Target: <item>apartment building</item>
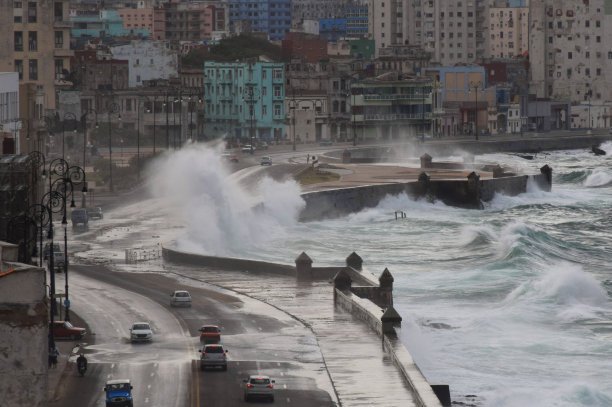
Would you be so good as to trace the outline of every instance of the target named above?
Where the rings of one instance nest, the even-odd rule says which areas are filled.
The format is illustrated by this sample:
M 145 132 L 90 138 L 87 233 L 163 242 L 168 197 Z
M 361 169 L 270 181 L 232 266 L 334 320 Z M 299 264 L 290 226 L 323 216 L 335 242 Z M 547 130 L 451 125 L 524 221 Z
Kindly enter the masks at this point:
M 123 29 L 129 32 L 135 30 L 148 30 L 151 34 L 153 30 L 153 8 L 122 8 L 117 10 L 119 16 L 122 20 L 123 25 Z
M 244 32 L 253 32 L 266 33 L 271 41 L 279 40 L 283 40 L 286 33 L 290 31 L 292 19 L 291 15 L 292 9 L 292 0 L 229 0 L 229 11 L 230 29 L 235 31 L 239 28 Z
M 489 13 L 489 42 L 488 57 L 497 58 L 512 58 L 518 56 L 527 55 L 529 50 L 529 7 L 510 7 L 506 6 L 500 7 L 495 6 L 490 8 Z
M 378 49 L 396 45 L 415 45 L 420 46 L 427 52 L 431 53 L 433 61 L 443 65 L 452 65 L 458 63 L 472 62 L 485 56 L 488 49 L 488 35 L 487 17 L 489 2 L 484 0 L 392 0 L 388 1 L 370 0 L 369 7 L 370 35 L 375 41 Z
M 351 0 L 338 0 L 334 1 L 324 0 L 293 0 L 291 3 L 293 26 L 296 27 L 300 26 L 305 20 L 313 20 L 339 18 L 344 18 L 348 7 L 356 5 L 360 3 L 359 1 Z
M 224 135 L 241 139 L 246 143 L 251 137 L 254 141 L 269 140 L 282 140 L 285 136 L 285 67 L 283 63 L 260 62 L 248 63 L 227 63 L 205 62 L 204 66 L 205 80 L 205 102 L 206 134 L 210 137 L 216 138 Z
M 225 31 L 227 28 L 227 13 L 226 6 L 216 1 L 204 1 L 202 2 L 172 2 L 164 3 L 162 7 L 158 7 L 154 9 L 153 25 L 153 37 L 158 40 L 172 40 L 200 42 L 203 40 L 209 40 L 213 38 L 213 32 L 218 31 Z
M 531 86 L 530 93 L 536 94 L 540 98 L 551 98 L 567 100 L 573 103 L 594 103 L 612 100 L 612 25 L 612 5 L 606 0 L 586 0 L 578 2 L 570 0 L 556 0 L 544 2 L 530 2 L 530 40 Z
M 68 11 L 69 0 L 47 1 L 6 1 L 0 2 L 0 37 L 5 39 L 0 46 L 0 71 L 18 72 L 20 85 L 30 83 L 35 86 L 34 100 L 21 100 L 26 105 L 33 105 L 35 110 L 31 113 L 37 118 L 41 118 L 45 111 L 54 109 L 56 104 L 55 91 L 56 81 L 60 82 L 63 78 L 64 70 L 69 71 L 72 52 L 70 48 L 70 32 L 71 24 Z M 19 115 L 24 116 L 29 112 L 21 111 Z M 29 120 L 34 118 L 24 117 Z

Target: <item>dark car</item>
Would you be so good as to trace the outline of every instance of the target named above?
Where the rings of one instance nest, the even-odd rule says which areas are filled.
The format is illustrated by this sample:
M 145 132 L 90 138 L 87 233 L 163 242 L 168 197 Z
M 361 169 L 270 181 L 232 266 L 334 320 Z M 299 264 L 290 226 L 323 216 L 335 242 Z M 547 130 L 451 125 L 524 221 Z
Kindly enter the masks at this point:
M 53 267 L 55 272 L 63 272 L 65 268 L 68 264 L 68 260 L 66 254 L 62 251 L 55 251 L 53 254 L 53 263 L 54 261 Z M 49 267 L 50 265 L 50 259 L 47 260 Z
M 76 208 L 72 210 L 71 215 L 71 219 L 73 228 L 80 224 L 87 226 L 89 217 L 88 218 L 88 213 L 87 209 L 83 208 Z
M 61 252 L 60 245 L 56 243 L 53 244 L 53 249 L 52 251 L 51 244 L 52 243 L 46 243 L 44 249 L 43 254 L 44 252 L 44 260 L 48 260 L 49 258 L 49 254 L 52 252 L 50 251 L 56 252 Z
M 86 328 L 74 327 L 69 321 L 54 321 L 52 327 L 53 325 L 53 334 L 56 339 L 66 339 L 75 340 L 82 339 L 86 334 Z
M 87 208 L 87 214 L 88 218 L 93 219 L 103 219 L 103 215 L 102 208 L 100 207 L 95 207 L 93 208 Z

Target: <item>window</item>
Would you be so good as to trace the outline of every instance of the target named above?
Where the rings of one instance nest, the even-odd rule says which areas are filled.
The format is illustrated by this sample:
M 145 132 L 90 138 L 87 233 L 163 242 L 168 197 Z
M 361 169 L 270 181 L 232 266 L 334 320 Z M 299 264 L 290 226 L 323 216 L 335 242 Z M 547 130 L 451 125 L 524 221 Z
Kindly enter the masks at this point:
M 38 79 L 38 64 L 36 59 L 31 59 L 33 60 L 29 60 L 29 80 L 32 80 L 37 81 Z
M 267 105 L 263 105 L 262 108 L 262 116 L 266 116 L 267 114 Z
M 37 51 L 37 32 L 35 31 L 30 31 L 28 34 L 28 42 L 29 46 L 28 47 L 29 51 Z
M 19 75 L 19 80 L 23 80 L 23 60 L 15 60 L 14 64 L 15 68 L 15 73 L 16 71 Z
M 29 3 L 28 1 L 28 22 L 31 23 L 36 23 L 37 21 L 37 3 L 35 2 L 30 1 Z
M 275 86 L 274 89 L 274 97 L 280 97 L 282 96 L 281 91 L 281 87 L 279 86 Z
M 15 31 L 14 34 L 14 51 L 20 52 L 18 51 L 23 51 L 23 33 L 20 31 Z
M 277 80 L 279 79 L 283 79 L 283 70 L 281 69 L 274 69 L 273 72 L 273 79 Z
M 61 31 L 55 31 L 54 36 L 55 34 L 55 47 L 56 49 L 60 49 L 63 48 L 63 32 Z
M 279 104 L 275 104 L 274 107 L 274 115 L 276 116 L 280 116 L 281 114 L 281 105 Z
M 59 80 L 63 78 L 63 73 L 64 67 L 63 60 L 61 59 L 55 59 L 54 64 L 55 62 L 55 78 Z
M 266 80 L 267 78 L 267 70 L 263 69 L 262 72 L 262 80 Z
M 572 52 L 568 52 L 567 56 L 569 60 L 570 59 L 571 60 L 573 56 Z

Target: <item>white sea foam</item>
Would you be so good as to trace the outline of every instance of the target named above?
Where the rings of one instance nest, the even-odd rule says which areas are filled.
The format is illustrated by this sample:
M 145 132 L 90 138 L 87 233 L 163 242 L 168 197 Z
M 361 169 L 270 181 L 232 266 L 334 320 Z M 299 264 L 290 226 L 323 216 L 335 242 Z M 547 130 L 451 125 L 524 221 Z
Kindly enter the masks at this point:
M 584 182 L 584 186 L 589 187 L 598 187 L 607 185 L 612 184 L 612 175 L 602 170 L 595 170 L 589 175 L 587 177 Z

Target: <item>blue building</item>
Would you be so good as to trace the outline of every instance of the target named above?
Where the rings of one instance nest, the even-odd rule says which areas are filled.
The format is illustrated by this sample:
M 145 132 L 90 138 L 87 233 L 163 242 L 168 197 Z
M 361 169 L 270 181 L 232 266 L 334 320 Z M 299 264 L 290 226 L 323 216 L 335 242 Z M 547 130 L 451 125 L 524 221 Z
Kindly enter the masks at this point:
M 259 141 L 279 141 L 285 138 L 285 111 L 284 107 L 285 93 L 285 65 L 281 63 L 258 62 L 254 63 L 230 63 L 204 62 L 205 84 L 205 133 L 210 137 L 222 137 L 235 138 L 244 144 L 248 144 L 252 136 L 254 142 Z
M 359 39 L 360 38 L 367 38 L 368 30 L 368 5 L 360 6 L 348 7 L 346 13 L 346 33 L 349 38 Z
M 335 18 L 333 19 L 319 19 L 319 35 L 323 38 L 329 42 L 335 42 L 346 37 L 346 31 L 347 19 L 342 19 Z
M 291 0 L 229 0 L 229 9 L 230 29 L 243 32 L 260 32 L 267 33 L 270 40 L 281 40 L 285 39 L 285 33 L 290 31 L 292 18 L 291 13 Z
M 150 35 L 149 30 L 145 29 L 136 29 L 128 30 L 123 28 L 123 20 L 119 15 L 119 10 L 100 10 L 98 14 L 93 15 L 75 16 L 71 18 L 73 25 L 71 32 L 72 37 L 79 37 L 83 35 L 92 37 L 119 36 L 135 35 L 145 37 Z

